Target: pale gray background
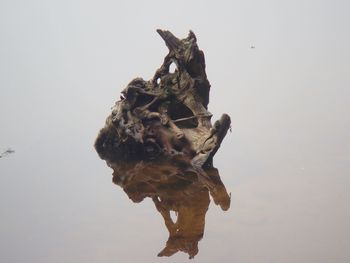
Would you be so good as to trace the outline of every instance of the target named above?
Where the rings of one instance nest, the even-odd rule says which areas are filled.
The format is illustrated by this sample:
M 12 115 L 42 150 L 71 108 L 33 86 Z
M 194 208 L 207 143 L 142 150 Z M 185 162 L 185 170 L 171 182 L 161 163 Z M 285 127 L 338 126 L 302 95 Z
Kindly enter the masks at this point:
M 120 91 L 132 78 L 139 76 L 150 79 L 168 51 L 155 30 L 159 28 L 171 30 L 180 37 L 185 37 L 191 28 L 197 35 L 199 46 L 205 52 L 208 77 L 212 85 L 210 109 L 216 120 L 223 111 L 231 115 L 234 130 L 225 139 L 215 161 L 228 190 L 232 193 L 231 210 L 225 213 L 212 204 L 207 216 L 205 236 L 199 244 L 200 252 L 193 262 L 299 262 L 349 262 L 350 180 L 350 117 L 350 4 L 347 0 L 239 1 L 37 1 L 0 0 L 0 151 L 12 146 L 16 153 L 0 159 L 0 261 L 6 263 L 34 262 L 67 263 L 154 262 L 183 262 L 188 256 L 180 253 L 168 259 L 155 257 L 167 240 L 167 233 L 161 218 L 149 200 L 134 205 L 122 191 L 111 183 L 111 171 L 97 156 L 92 146 L 96 136 Z

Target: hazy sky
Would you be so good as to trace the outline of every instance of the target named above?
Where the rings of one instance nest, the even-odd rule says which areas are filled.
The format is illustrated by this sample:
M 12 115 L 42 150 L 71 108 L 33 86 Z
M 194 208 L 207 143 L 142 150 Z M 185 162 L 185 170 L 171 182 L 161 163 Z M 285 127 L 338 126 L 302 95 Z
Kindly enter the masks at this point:
M 167 48 L 156 32 L 157 28 L 168 29 L 180 37 L 186 37 L 190 28 L 196 33 L 199 47 L 205 52 L 208 78 L 212 86 L 209 108 L 216 120 L 224 111 L 231 116 L 233 132 L 228 134 L 214 161 L 228 190 L 232 193 L 231 210 L 225 213 L 213 206 L 208 212 L 205 235 L 199 246 L 200 251 L 195 262 L 306 262 L 331 262 L 344 263 L 349 261 L 350 211 L 349 205 L 350 167 L 350 2 L 338 0 L 250 1 L 76 1 L 1 0 L 0 8 L 0 152 L 12 147 L 17 152 L 0 159 L 0 261 L 8 263 L 30 262 L 41 263 L 82 262 L 86 263 L 135 262 L 182 262 L 187 257 L 181 253 L 169 259 L 155 258 L 167 239 L 165 226 L 149 200 L 135 206 L 111 181 L 111 171 L 97 156 L 92 146 L 95 138 L 119 93 L 131 79 L 138 76 L 150 79 L 167 53 Z

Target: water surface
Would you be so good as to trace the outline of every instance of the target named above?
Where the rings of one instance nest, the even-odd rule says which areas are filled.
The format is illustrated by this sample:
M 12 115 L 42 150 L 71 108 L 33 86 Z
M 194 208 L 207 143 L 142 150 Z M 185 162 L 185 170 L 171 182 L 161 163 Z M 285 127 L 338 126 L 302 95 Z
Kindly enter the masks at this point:
M 205 51 L 208 78 L 212 86 L 209 108 L 216 120 L 223 111 L 231 115 L 233 132 L 228 134 L 213 161 L 231 198 L 230 210 L 224 211 L 211 200 L 206 213 L 204 235 L 198 243 L 199 252 L 192 261 L 203 262 L 349 262 L 350 215 L 349 200 L 350 143 L 349 139 L 350 67 L 349 4 L 345 1 L 263 1 L 225 1 L 219 2 L 180 1 L 170 9 L 163 2 L 105 1 L 2 1 L 0 5 L 0 153 L 11 147 L 16 152 L 0 159 L 0 262 L 22 262 L 49 263 L 74 262 L 188 262 L 188 254 L 179 252 L 171 257 L 158 258 L 157 254 L 165 247 L 169 233 L 151 197 L 135 205 L 120 187 L 112 183 L 112 169 L 99 159 L 93 147 L 96 136 L 120 91 L 133 77 L 140 76 L 149 79 L 168 51 L 154 29 L 159 28 L 169 29 L 179 36 L 186 36 L 189 28 L 197 34 L 199 47 Z

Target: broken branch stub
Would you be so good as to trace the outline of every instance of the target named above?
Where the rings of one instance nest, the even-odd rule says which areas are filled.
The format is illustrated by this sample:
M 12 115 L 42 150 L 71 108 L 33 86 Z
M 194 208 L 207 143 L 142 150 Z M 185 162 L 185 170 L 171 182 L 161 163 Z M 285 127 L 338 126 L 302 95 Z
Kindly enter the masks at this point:
M 107 118 L 105 127 L 101 129 L 95 142 L 95 148 L 101 158 L 109 163 L 120 164 L 131 161 L 150 161 L 173 160 L 187 163 L 198 169 L 205 167 L 212 167 L 212 158 L 218 149 L 230 126 L 230 117 L 224 113 L 221 118 L 212 125 L 211 120 L 212 115 L 208 110 L 210 84 L 206 75 L 204 53 L 198 48 L 195 34 L 191 30 L 186 38 L 180 40 L 169 31 L 157 29 L 157 31 L 163 39 L 169 50 L 162 65 L 155 73 L 154 77 L 148 81 L 138 78 L 133 79 L 121 93 L 120 100 L 115 103 L 111 113 Z M 169 69 L 173 62 L 176 66 L 175 71 L 170 73 Z

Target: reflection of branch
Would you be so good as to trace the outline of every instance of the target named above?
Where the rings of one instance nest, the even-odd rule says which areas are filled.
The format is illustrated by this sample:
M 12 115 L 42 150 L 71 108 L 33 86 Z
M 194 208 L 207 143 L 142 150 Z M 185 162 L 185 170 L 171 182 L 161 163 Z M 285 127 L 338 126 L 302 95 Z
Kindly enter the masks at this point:
M 0 158 L 2 158 L 10 154 L 15 153 L 15 151 L 10 148 L 8 149 L 2 153 L 0 154 Z
M 166 226 L 168 230 L 170 235 L 174 235 L 176 233 L 177 225 L 172 220 L 170 214 L 170 210 L 160 201 L 159 201 L 158 197 L 153 197 L 152 199 L 157 209 L 161 214 L 164 220 Z

